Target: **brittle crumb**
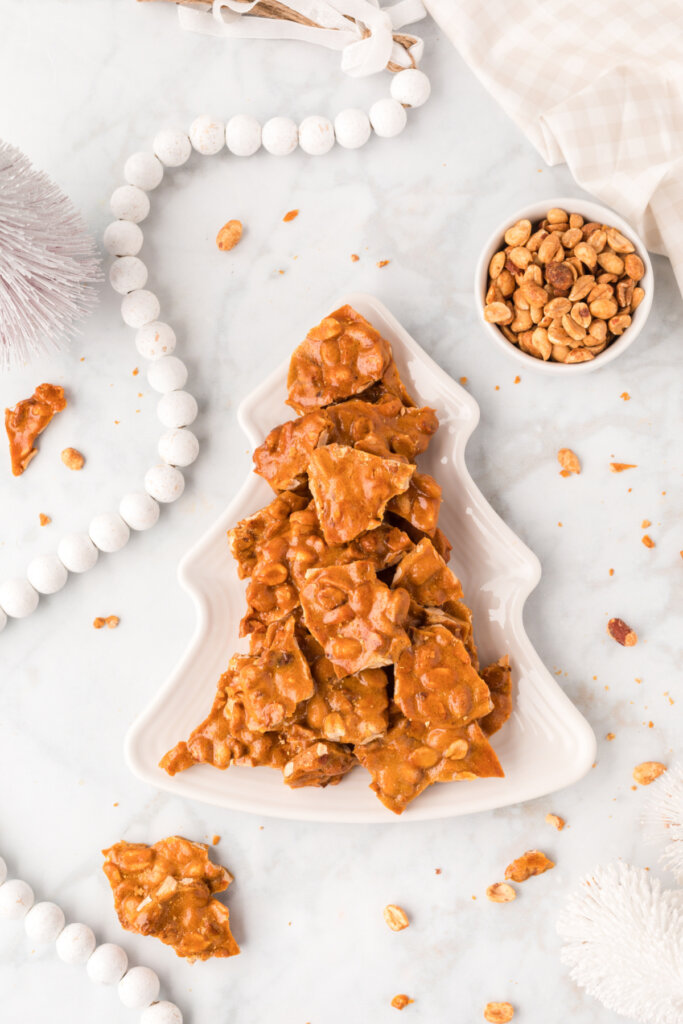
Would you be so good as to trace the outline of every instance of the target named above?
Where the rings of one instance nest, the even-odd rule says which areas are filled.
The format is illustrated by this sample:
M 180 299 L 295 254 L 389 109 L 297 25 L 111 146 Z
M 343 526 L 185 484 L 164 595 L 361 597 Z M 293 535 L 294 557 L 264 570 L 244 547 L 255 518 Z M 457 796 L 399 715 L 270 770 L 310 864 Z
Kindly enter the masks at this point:
M 622 392 L 620 396 L 624 401 L 628 401 L 631 397 L 629 393 L 625 391 L 623 392 Z
M 403 1010 L 408 1005 L 414 1003 L 414 1000 L 405 994 L 396 994 L 391 1001 L 391 1006 L 399 1010 Z
M 352 253 L 350 257 L 351 261 L 354 262 L 358 262 L 360 258 L 358 254 Z
M 283 222 L 290 222 L 296 218 L 299 213 L 299 209 L 294 209 L 289 211 L 285 214 L 283 218 Z
M 526 851 L 522 856 L 521 856 L 508 865 L 505 871 L 505 879 L 517 882 L 522 882 L 533 876 L 541 874 L 555 867 L 555 863 L 548 858 L 541 851 L 535 850 Z
M 48 525 L 51 521 L 51 517 L 43 513 L 39 513 L 39 522 L 40 526 Z
M 581 466 L 578 458 L 574 452 L 568 448 L 563 448 L 558 451 L 557 455 L 558 461 L 562 468 L 559 475 L 567 477 L 573 474 L 580 474 L 581 470 Z
M 548 813 L 545 818 L 546 823 L 552 825 L 556 830 L 560 831 L 564 829 L 566 824 L 565 820 L 561 817 L 557 815 L 552 813 Z
M 651 549 L 655 547 L 655 543 L 649 535 L 646 534 L 641 538 L 643 545 Z
M 641 524 L 641 528 L 643 529 L 647 528 L 652 525 L 651 521 L 647 519 L 644 519 Z
M 119 624 L 120 620 L 119 616 L 112 615 L 105 617 L 96 617 L 93 621 L 93 627 L 96 629 L 101 629 L 105 626 L 110 629 L 115 629 Z
M 379 260 L 376 265 L 378 268 L 382 268 L 386 266 L 390 263 L 390 260 Z
M 606 739 L 609 741 L 613 741 L 615 738 L 615 733 L 609 731 L 606 735 Z
M 637 464 L 630 464 L 614 462 L 610 462 L 610 468 L 611 472 L 615 473 L 619 473 L 631 468 L 637 468 Z

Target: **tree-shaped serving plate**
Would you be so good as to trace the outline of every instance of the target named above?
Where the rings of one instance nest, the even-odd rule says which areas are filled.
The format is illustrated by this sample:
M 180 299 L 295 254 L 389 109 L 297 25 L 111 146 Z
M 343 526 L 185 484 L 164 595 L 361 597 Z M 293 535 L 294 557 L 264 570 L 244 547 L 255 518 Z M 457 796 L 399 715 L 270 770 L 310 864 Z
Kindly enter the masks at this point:
M 261 478 L 252 473 L 226 510 L 179 564 L 179 581 L 192 594 L 198 616 L 195 631 L 184 657 L 151 703 L 131 727 L 126 742 L 126 757 L 133 772 L 144 780 L 176 794 L 228 808 L 279 817 L 334 822 L 380 822 L 442 818 L 509 805 L 538 797 L 573 784 L 588 771 L 596 756 L 593 731 L 540 660 L 523 627 L 523 606 L 541 576 L 539 560 L 493 511 L 472 480 L 465 464 L 465 447 L 480 418 L 476 401 L 439 368 L 377 298 L 355 293 L 341 298 L 362 313 L 391 343 L 400 374 L 418 403 L 436 408 L 441 426 L 419 464 L 436 479 L 444 490 L 440 524 L 453 545 L 451 566 L 462 581 L 466 600 L 473 610 L 475 636 L 483 665 L 509 652 L 513 669 L 514 709 L 510 720 L 492 739 L 506 777 L 432 785 L 398 818 L 383 807 L 369 787 L 370 777 L 358 766 L 336 786 L 290 790 L 274 769 L 233 766 L 223 772 L 205 764 L 170 777 L 157 766 L 162 755 L 196 726 L 209 712 L 218 679 L 233 653 L 246 647 L 238 638 L 238 625 L 245 608 L 245 582 L 239 580 L 226 538 L 226 530 L 273 499 L 273 492 Z M 293 416 L 285 403 L 287 366 L 281 366 L 243 402 L 238 417 L 253 449 L 260 444 L 273 426 Z M 327 313 L 311 317 L 309 327 Z M 292 337 L 291 350 L 302 338 Z

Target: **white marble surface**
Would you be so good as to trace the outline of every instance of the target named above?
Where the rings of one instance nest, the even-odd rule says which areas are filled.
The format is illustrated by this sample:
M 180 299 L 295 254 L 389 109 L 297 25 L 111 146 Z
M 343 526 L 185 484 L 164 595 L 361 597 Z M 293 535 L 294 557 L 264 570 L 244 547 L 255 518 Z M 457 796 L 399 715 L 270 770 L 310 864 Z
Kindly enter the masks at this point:
M 416 999 L 404 1019 L 429 1024 L 478 1021 L 488 999 L 512 1000 L 521 1024 L 569 1018 L 578 1024 L 609 1024 L 617 1019 L 573 987 L 560 963 L 555 918 L 566 895 L 590 866 L 618 857 L 654 866 L 656 853 L 643 846 L 638 821 L 645 794 L 631 791 L 631 767 L 643 759 L 673 759 L 681 721 L 677 687 L 681 562 L 678 386 L 681 304 L 667 261 L 655 259 L 657 292 L 649 326 L 631 350 L 601 372 L 572 382 L 524 373 L 491 346 L 477 324 L 470 286 L 478 248 L 499 217 L 533 198 L 578 193 L 564 168 L 547 169 L 430 24 L 423 27 L 434 96 L 398 140 L 374 140 L 360 153 L 336 151 L 324 158 L 194 158 L 154 196 L 142 254 L 190 369 L 189 387 L 200 400 L 201 459 L 187 472 L 188 491 L 157 527 L 41 605 L 32 619 L 10 624 L 0 639 L 0 849 L 13 873 L 95 929 L 100 941 L 121 941 L 132 958 L 160 971 L 163 995 L 181 1005 L 188 1024 L 393 1022 L 392 995 L 405 991 Z M 467 380 L 483 414 L 469 448 L 470 471 L 495 508 L 541 558 L 545 575 L 526 606 L 527 629 L 541 654 L 594 727 L 599 740 L 598 764 L 588 777 L 569 791 L 523 806 L 455 821 L 365 827 L 300 824 L 234 814 L 164 796 L 132 778 L 121 756 L 126 728 L 178 659 L 193 629 L 193 609 L 174 579 L 179 558 L 210 524 L 249 470 L 249 454 L 234 417 L 239 401 L 290 348 L 288 325 L 314 315 L 350 287 L 376 293 L 446 370 Z M 331 114 L 348 103 L 368 104 L 386 91 L 387 81 L 342 81 L 334 55 L 296 45 L 226 44 L 179 32 L 170 6 L 111 0 L 3 4 L 0 40 L 0 136 L 19 145 L 67 190 L 98 235 L 108 221 L 108 199 L 128 153 L 147 146 L 160 125 L 189 122 L 197 113 Z M 92 514 L 113 506 L 156 458 L 155 400 L 112 291 L 104 287 L 100 306 L 68 353 L 0 378 L 0 405 L 13 404 L 43 378 L 66 384 L 71 405 L 41 439 L 41 454 L 22 479 L 11 478 L 6 455 L 0 470 L 0 576 L 22 570 L 34 552 L 53 550 L 61 533 L 84 527 Z M 98 850 L 120 838 L 152 841 L 170 833 L 222 838 L 215 852 L 237 877 L 227 900 L 243 954 L 231 961 L 186 965 L 159 943 L 120 932 Z M 0 1019 L 4 1024 L 87 1021 L 118 1024 L 137 1018 L 115 996 L 25 940 L 21 924 L 0 922 Z M 523 886 L 516 904 L 491 906 L 483 894 L 512 857 L 537 846 L 558 860 L 556 870 Z M 212 241 L 218 226 L 233 216 L 245 222 L 244 240 L 232 254 L 218 253 Z M 606 619 L 617 613 L 641 635 L 636 649 L 620 649 L 605 634 Z M 584 466 L 580 478 L 561 479 L 555 457 L 560 446 L 575 448 Z M 381 909 L 389 901 L 405 906 L 413 922 L 396 935 L 383 924 Z M 57 457 L 67 443 L 82 449 L 88 461 L 82 474 L 68 474 Z M 93 631 L 94 615 L 120 615 L 117 631 Z M 566 817 L 569 827 L 559 835 L 543 822 L 550 809 Z M 639 464 L 623 476 L 607 471 L 611 459 Z M 645 517 L 657 547 L 648 551 L 640 542 Z M 298 206 L 300 217 L 284 225 L 282 214 Z M 38 512 L 52 515 L 52 525 L 38 527 Z

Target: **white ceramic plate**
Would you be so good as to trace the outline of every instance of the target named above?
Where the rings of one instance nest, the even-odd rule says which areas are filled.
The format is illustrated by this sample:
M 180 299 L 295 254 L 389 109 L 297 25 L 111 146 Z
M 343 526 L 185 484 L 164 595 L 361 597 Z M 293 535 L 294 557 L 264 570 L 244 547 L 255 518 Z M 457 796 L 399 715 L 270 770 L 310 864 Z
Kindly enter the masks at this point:
M 238 639 L 238 624 L 244 610 L 244 582 L 239 580 L 225 535 L 227 529 L 271 500 L 273 491 L 253 473 L 219 519 L 183 559 L 179 568 L 179 581 L 192 595 L 198 616 L 195 631 L 184 657 L 151 703 L 128 731 L 125 756 L 132 771 L 144 780 L 179 795 L 238 810 L 279 817 L 335 822 L 382 822 L 442 818 L 509 805 L 541 796 L 572 784 L 587 772 L 595 758 L 595 740 L 592 730 L 539 659 L 523 628 L 523 603 L 542 575 L 538 560 L 499 518 L 474 484 L 465 465 L 465 446 L 479 419 L 479 409 L 473 398 L 441 370 L 379 301 L 365 294 L 350 294 L 339 301 L 356 307 L 391 343 L 400 374 L 419 403 L 437 408 L 441 426 L 419 464 L 442 485 L 444 496 L 440 524 L 453 544 L 451 566 L 462 580 L 466 599 L 474 613 L 475 636 L 483 665 L 509 652 L 515 684 L 513 715 L 492 741 L 506 773 L 505 778 L 432 785 L 398 818 L 385 808 L 368 787 L 370 778 L 362 767 L 355 768 L 338 786 L 290 790 L 274 769 L 233 766 L 224 772 L 203 764 L 171 777 L 157 767 L 162 755 L 201 721 L 211 706 L 218 678 L 236 649 L 245 647 Z M 285 403 L 287 366 L 281 366 L 242 403 L 238 417 L 253 449 L 274 425 L 292 417 Z M 311 315 L 290 341 L 292 350 L 310 327 L 330 310 Z

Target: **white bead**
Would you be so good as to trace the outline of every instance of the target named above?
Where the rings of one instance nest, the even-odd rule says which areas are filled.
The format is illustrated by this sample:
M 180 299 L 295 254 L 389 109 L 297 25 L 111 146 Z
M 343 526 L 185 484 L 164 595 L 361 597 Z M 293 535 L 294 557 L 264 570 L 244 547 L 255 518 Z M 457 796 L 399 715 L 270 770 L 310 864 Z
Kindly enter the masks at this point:
M 176 167 L 185 163 L 189 158 L 192 148 L 188 135 L 183 130 L 165 129 L 156 134 L 153 143 L 154 153 L 165 166 Z
M 159 518 L 160 511 L 158 503 L 146 492 L 129 493 L 121 500 L 119 511 L 122 518 L 130 528 L 140 531 L 148 529 L 155 525 Z
M 417 68 L 410 68 L 400 71 L 392 76 L 390 88 L 391 97 L 403 105 L 409 107 L 418 107 L 424 104 L 429 98 L 431 91 L 430 81 L 426 74 Z
M 146 193 L 135 185 L 123 185 L 116 189 L 112 195 L 110 202 L 111 210 L 115 218 L 139 223 L 146 218 L 150 210 L 150 202 Z
M 22 919 L 32 907 L 34 900 L 33 889 L 25 882 L 18 879 L 11 879 L 0 886 L 0 919 Z
M 144 1008 L 159 997 L 160 982 L 156 973 L 150 968 L 143 966 L 137 966 L 130 969 L 120 981 L 118 987 L 118 993 L 120 1000 L 125 1007 L 132 1009 Z
M 62 961 L 70 965 L 80 965 L 86 963 L 95 949 L 96 941 L 94 934 L 88 926 L 82 923 L 71 923 L 65 927 L 56 940 L 56 953 Z
M 27 566 L 27 578 L 38 593 L 46 595 L 58 592 L 66 583 L 68 576 L 68 571 L 55 553 L 36 557 Z
M 111 553 L 120 550 L 128 542 L 130 535 L 129 527 L 117 513 L 104 513 L 93 517 L 89 527 L 89 536 L 98 549 L 103 552 Z
M 124 166 L 124 176 L 127 182 L 142 189 L 146 192 L 153 190 L 162 182 L 164 172 L 163 164 L 153 153 L 141 151 L 133 154 L 128 158 Z
M 192 122 L 189 133 L 191 144 L 196 151 L 203 155 L 213 155 L 219 152 L 225 144 L 225 124 L 207 115 L 201 115 Z
M 142 230 L 138 225 L 130 221 L 118 220 L 109 224 L 103 233 L 103 243 L 106 250 L 111 254 L 117 256 L 134 256 L 140 251 L 144 238 Z
M 4 629 L 7 623 L 7 616 L 1 607 L 0 609 L 0 633 Z
M 298 131 L 296 123 L 287 117 L 274 117 L 265 123 L 262 130 L 262 145 L 271 155 L 281 156 L 288 155 L 296 149 L 298 142 Z
M 332 149 L 335 141 L 334 129 L 332 123 L 326 118 L 319 115 L 311 115 L 303 120 L 300 125 L 298 138 L 300 148 L 309 155 L 324 155 Z
M 178 469 L 164 464 L 160 464 L 149 469 L 145 474 L 144 483 L 146 491 L 160 503 L 169 503 L 178 499 L 183 493 L 185 484 L 184 477 Z
M 136 335 L 136 346 L 139 353 L 146 359 L 153 360 L 172 353 L 176 346 L 176 335 L 170 325 L 160 321 L 152 321 L 139 329 Z
M 188 372 L 186 365 L 177 357 L 171 355 L 162 357 L 150 364 L 147 373 L 147 379 L 150 386 L 155 390 L 163 394 L 173 391 L 177 391 L 182 389 L 187 380 Z
M 367 114 L 362 110 L 355 108 L 349 108 L 340 112 L 335 118 L 334 125 L 335 136 L 337 141 L 343 148 L 356 149 L 364 145 L 369 139 L 371 132 L 371 126 Z
M 37 608 L 39 597 L 37 592 L 27 579 L 15 578 L 7 580 L 0 584 L 0 607 L 7 616 L 14 618 L 23 618 L 31 614 Z
M 226 125 L 226 140 L 227 148 L 235 155 L 245 157 L 250 156 L 257 152 L 261 145 L 261 125 L 253 116 L 241 114 L 233 116 Z
M 54 942 L 65 926 L 65 915 L 61 908 L 53 902 L 46 901 L 35 904 L 29 911 L 24 920 L 24 925 L 28 938 L 38 943 L 47 943 Z
M 140 1024 L 182 1024 L 183 1018 L 181 1011 L 176 1005 L 168 1001 L 162 1001 L 154 1003 L 143 1011 L 140 1018 Z
M 166 432 L 160 439 L 158 445 L 158 452 L 163 461 L 171 465 L 183 467 L 190 465 L 196 460 L 199 450 L 199 443 L 197 437 L 188 429 L 177 429 Z
M 96 948 L 87 962 L 86 971 L 91 981 L 98 984 L 109 985 L 117 984 L 125 974 L 128 964 L 128 958 L 126 952 L 118 945 L 111 943 L 104 943 Z
M 157 320 L 160 312 L 160 303 L 155 294 L 148 290 L 140 289 L 126 295 L 121 304 L 121 314 L 125 323 L 134 328 L 139 328 L 153 321 Z
M 113 289 L 120 294 L 125 295 L 132 291 L 143 288 L 147 281 L 148 273 L 146 265 L 137 256 L 125 256 L 116 259 L 110 267 L 109 276 L 110 283 Z
M 75 533 L 67 535 L 60 540 L 57 551 L 58 557 L 69 571 L 75 573 L 81 573 L 89 570 L 96 564 L 98 557 L 98 550 L 88 535 L 84 533 Z
M 164 395 L 160 400 L 157 406 L 157 415 L 160 421 L 165 427 L 172 429 L 187 426 L 194 422 L 198 413 L 198 407 L 195 397 L 185 391 L 175 391 Z
M 388 96 L 375 102 L 371 107 L 369 113 L 369 118 L 376 135 L 387 138 L 397 136 L 404 129 L 407 122 L 407 115 L 404 107 L 396 100 Z
M 0 886 L 4 883 L 7 877 L 7 868 L 5 860 L 0 855 Z

